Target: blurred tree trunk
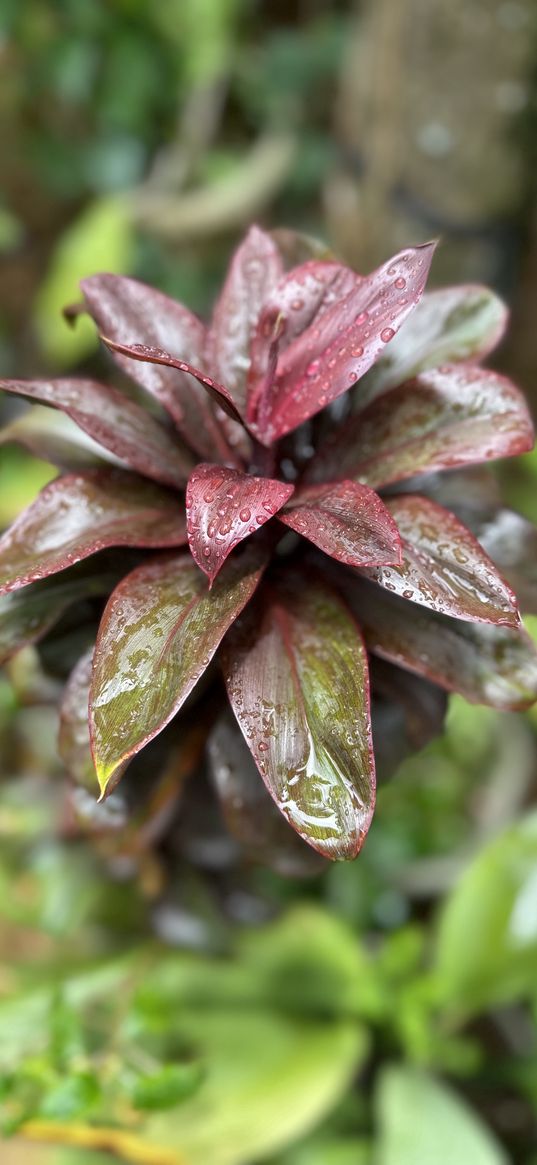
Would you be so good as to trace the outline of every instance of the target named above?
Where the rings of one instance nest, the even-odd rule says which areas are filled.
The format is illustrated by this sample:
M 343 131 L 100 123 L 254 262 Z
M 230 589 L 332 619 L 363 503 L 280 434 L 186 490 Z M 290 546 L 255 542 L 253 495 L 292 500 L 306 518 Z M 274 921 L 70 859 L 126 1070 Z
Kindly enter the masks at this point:
M 435 260 L 433 280 L 440 283 L 480 279 L 493 285 L 517 306 L 517 287 L 524 287 L 524 301 L 537 298 L 537 231 L 535 223 L 535 164 L 537 32 L 537 4 L 532 0 L 383 0 L 361 0 L 351 24 L 336 106 L 336 131 L 342 162 L 326 180 L 325 204 L 331 238 L 337 250 L 359 270 L 371 268 L 402 246 L 440 236 L 442 245 Z M 534 321 L 521 311 L 514 323 L 516 349 L 512 344 L 507 361 L 537 402 L 537 351 Z

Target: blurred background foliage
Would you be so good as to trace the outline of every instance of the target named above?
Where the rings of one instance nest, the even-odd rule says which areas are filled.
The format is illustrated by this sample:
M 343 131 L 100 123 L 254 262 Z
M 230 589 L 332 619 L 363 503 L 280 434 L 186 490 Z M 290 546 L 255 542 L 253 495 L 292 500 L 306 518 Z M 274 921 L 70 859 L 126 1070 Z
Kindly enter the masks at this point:
M 379 791 L 376 819 L 362 857 L 306 880 L 289 880 L 251 863 L 233 867 L 232 876 L 198 858 L 208 839 L 193 828 L 190 860 L 167 887 L 150 821 L 141 845 L 120 815 L 83 839 L 65 802 L 66 781 L 56 753 L 56 685 L 42 674 L 36 653 L 27 649 L 0 677 L 0 1101 L 3 1165 L 110 1165 L 114 1157 L 155 1165 L 495 1165 L 537 1165 L 537 919 L 536 714 L 503 716 L 452 698 L 445 735 L 408 762 Z M 3 375 L 105 374 L 91 328 L 67 328 L 60 309 L 78 298 L 78 279 L 101 269 L 133 274 L 184 300 L 200 313 L 207 311 L 234 241 L 249 221 L 291 226 L 324 238 L 358 269 L 374 266 L 402 244 L 442 236 L 434 281 L 485 280 L 506 297 L 513 309 L 512 330 L 497 360 L 537 404 L 534 307 L 537 285 L 536 143 L 537 10 L 528 0 L 361 0 L 24 0 L 4 0 L 1 11 L 0 360 Z M 5 525 L 55 471 L 7 442 L 0 451 L 0 525 Z M 532 454 L 500 469 L 503 490 L 514 506 L 537 521 L 537 459 Z M 2 401 L 2 421 L 14 420 L 20 405 Z

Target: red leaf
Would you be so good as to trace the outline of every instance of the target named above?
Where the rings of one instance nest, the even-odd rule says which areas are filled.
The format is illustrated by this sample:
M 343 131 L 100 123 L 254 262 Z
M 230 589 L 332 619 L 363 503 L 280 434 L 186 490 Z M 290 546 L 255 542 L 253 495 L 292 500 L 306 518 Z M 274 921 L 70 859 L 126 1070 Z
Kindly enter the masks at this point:
M 212 732 L 207 745 L 211 775 L 220 801 L 227 829 L 240 845 L 246 857 L 250 860 L 271 868 L 284 877 L 303 877 L 319 872 L 323 867 L 323 861 L 290 827 L 270 796 L 230 710 L 228 715 L 221 717 Z
M 325 312 L 319 325 L 315 323 L 294 340 L 282 355 L 267 414 L 269 418 L 262 431 L 258 431 L 259 439 L 268 444 L 295 428 L 350 388 L 373 364 L 418 302 L 425 285 L 435 244 L 427 245 L 402 252 L 370 275 L 362 279 L 352 291 Z
M 392 564 L 401 562 L 401 542 L 396 524 L 378 495 L 368 487 L 348 480 L 316 486 L 302 487 L 296 491 L 293 499 L 279 515 L 280 520 L 334 558 L 351 566 Z
M 268 589 L 230 632 L 224 649 L 224 668 L 229 698 L 247 743 L 271 795 L 296 831 L 326 858 L 353 858 L 361 847 L 371 819 L 374 800 L 374 766 L 371 737 L 367 659 L 359 630 L 339 596 L 323 583 L 305 575 L 291 573 L 274 589 Z
M 526 632 L 501 626 L 474 624 L 447 617 L 389 594 L 374 584 L 361 579 L 356 575 L 352 580 L 349 573 L 338 580 L 363 630 L 368 649 L 401 667 L 422 675 L 450 691 L 459 692 L 472 702 L 488 704 L 502 710 L 516 710 L 528 707 L 537 699 L 537 651 Z
M 187 364 L 197 365 L 202 361 L 205 338 L 205 328 L 201 321 L 186 308 L 162 293 L 134 279 L 102 273 L 83 280 L 81 284 L 88 310 L 100 330 L 113 341 L 127 346 L 140 343 L 178 353 Z M 114 356 L 120 368 L 145 388 L 170 414 L 190 446 L 204 457 L 222 456 L 224 451 L 216 420 L 205 392 L 186 374 L 149 363 L 134 364 L 130 356 L 116 348 Z
M 102 619 L 96 644 L 90 703 L 90 727 L 93 755 L 102 794 L 112 787 L 120 767 L 159 733 L 178 711 L 209 664 L 225 633 L 253 594 L 262 573 L 264 561 L 259 552 L 248 550 L 227 564 L 211 592 L 189 555 L 167 556 L 137 569 L 128 575 L 111 595 Z
M 219 384 L 200 370 L 182 360 L 176 358 L 164 350 L 141 344 L 128 345 L 115 342 L 105 335 L 101 335 L 102 342 L 111 350 L 123 354 L 135 361 L 166 366 L 180 371 L 189 375 L 199 382 L 214 401 L 221 408 L 235 421 L 244 424 L 231 395 L 225 386 Z
M 57 572 L 98 551 L 111 546 L 167 547 L 181 545 L 187 541 L 186 522 L 180 500 L 159 487 L 120 470 L 96 470 L 58 478 L 45 487 L 34 503 L 21 514 L 0 540 L 0 593 L 4 593 Z
M 308 472 L 308 477 L 318 480 L 340 476 L 355 478 L 377 489 L 420 473 L 466 465 L 518 454 L 529 450 L 533 444 L 533 428 L 528 408 L 520 391 L 506 378 L 494 372 L 469 365 L 448 365 L 425 373 L 377 398 L 361 413 L 347 420 L 343 428 L 320 449 Z
M 32 381 L 0 380 L 0 389 L 36 400 L 59 409 L 68 416 L 88 435 L 134 470 L 157 481 L 173 486 L 185 486 L 192 464 L 192 456 L 166 429 L 162 424 L 137 404 L 115 389 L 92 380 L 70 378 L 50 381 L 42 380 Z
M 187 487 L 186 498 L 188 540 L 193 557 L 198 565 L 208 576 L 212 585 L 227 556 L 241 540 L 254 533 L 282 507 L 293 492 L 294 486 L 275 480 L 252 476 L 221 466 L 201 464 L 193 471 Z
M 387 508 L 397 524 L 402 539 L 403 555 L 402 563 L 397 566 L 382 566 L 364 571 L 368 577 L 394 594 L 447 615 L 475 622 L 483 622 L 518 627 L 520 622 L 515 595 L 501 577 L 477 540 L 453 514 L 428 498 L 410 494 L 386 499 Z
M 282 264 L 279 252 L 271 237 L 256 226 L 252 226 L 233 256 L 223 288 L 214 310 L 211 326 L 208 332 L 205 363 L 226 386 L 241 415 L 246 416 L 248 371 L 250 362 L 250 346 L 262 306 L 273 289 L 282 271 Z
M 271 358 L 282 352 L 315 321 L 317 322 L 333 304 L 339 302 L 360 283 L 360 277 L 350 269 L 335 262 L 309 261 L 291 271 L 283 277 L 266 300 L 252 339 L 247 419 L 263 429 L 269 418 L 266 413 L 270 410 L 271 392 L 276 368 L 270 369 Z M 271 346 L 272 338 L 276 333 L 278 341 L 274 354 Z
M 60 710 L 60 724 L 58 738 L 58 748 L 59 754 L 73 780 L 96 794 L 98 790 L 97 780 L 90 747 L 88 709 L 93 653 L 93 645 L 79 660 L 70 675 L 64 690 Z

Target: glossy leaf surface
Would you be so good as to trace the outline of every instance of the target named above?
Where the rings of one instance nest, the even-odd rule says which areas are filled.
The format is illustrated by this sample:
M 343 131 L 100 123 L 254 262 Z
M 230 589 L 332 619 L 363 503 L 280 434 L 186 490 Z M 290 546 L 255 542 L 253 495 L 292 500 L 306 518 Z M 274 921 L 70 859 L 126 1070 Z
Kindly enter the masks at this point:
M 180 499 L 153 484 L 119 470 L 95 470 L 88 473 L 61 477 L 47 485 L 32 505 L 21 514 L 0 540 L 0 592 L 5 592 L 62 570 L 80 560 L 110 546 L 164 547 L 182 545 L 187 541 L 186 523 Z
M 422 247 L 403 251 L 367 277 L 363 278 L 351 292 L 325 312 L 318 325 L 314 324 L 295 339 L 283 353 L 278 365 L 276 384 L 271 392 L 269 405 L 262 413 L 268 417 L 258 437 L 268 444 L 295 428 L 350 388 L 373 364 L 418 302 L 425 285 L 435 244 L 428 244 Z
M 334 262 L 309 261 L 289 272 L 281 279 L 266 300 L 252 339 L 247 419 L 263 428 L 269 420 L 272 380 L 276 370 L 276 363 L 264 386 L 262 380 L 270 371 L 271 338 L 277 336 L 275 356 L 282 352 L 315 321 L 317 322 L 334 303 L 341 300 L 359 284 L 360 278 L 351 269 Z
M 501 299 L 489 288 L 476 284 L 467 284 L 425 292 L 420 302 L 392 343 L 381 356 L 371 373 L 362 395 L 359 388 L 356 393 L 355 404 L 358 409 L 380 391 L 396 386 L 426 370 L 439 367 L 446 363 L 477 362 L 485 358 L 501 340 L 507 324 L 508 311 Z
M 240 541 L 254 533 L 282 507 L 293 492 L 293 486 L 276 480 L 252 476 L 221 466 L 201 464 L 193 472 L 188 483 L 186 498 L 188 539 L 192 555 L 196 563 L 208 576 L 212 584 L 228 555 Z
M 226 825 L 230 833 L 239 843 L 248 860 L 266 865 L 285 877 L 300 877 L 319 872 L 323 867 L 322 860 L 289 826 L 267 791 L 251 754 L 233 716 L 229 713 L 219 719 L 212 732 L 207 747 L 211 774 L 221 805 Z
M 419 495 L 405 494 L 385 500 L 387 507 L 397 525 L 402 539 L 403 557 L 401 565 L 379 567 L 365 571 L 367 576 L 392 593 L 447 615 L 472 621 L 518 626 L 520 621 L 515 596 L 479 543 L 454 515 L 430 499 Z
M 374 765 L 372 753 L 367 659 L 359 631 L 345 605 L 328 586 L 299 573 L 289 573 L 276 589 L 266 587 L 257 603 L 233 629 L 225 645 L 224 668 L 229 698 L 247 743 L 266 784 L 278 807 L 298 833 L 325 857 L 352 858 L 359 852 L 371 819 L 374 800 Z
M 118 390 L 92 380 L 72 378 L 48 381 L 43 380 L 35 381 L 0 380 L 0 389 L 36 400 L 62 410 L 89 436 L 135 471 L 168 485 L 177 487 L 184 486 L 193 463 L 191 455 L 170 434 L 161 423 Z
M 227 564 L 210 593 L 205 579 L 188 555 L 169 556 L 139 568 L 127 576 L 112 594 L 102 618 L 95 651 L 90 713 L 93 755 L 102 792 L 106 791 L 121 764 L 157 735 L 177 712 L 209 664 L 225 633 L 253 594 L 259 580 L 263 565 L 257 553 L 247 551 Z
M 529 706 L 537 697 L 537 651 L 524 631 L 509 628 L 474 624 L 440 615 L 416 604 L 411 609 L 407 602 L 364 580 L 341 580 L 344 591 L 361 626 L 369 649 L 399 666 L 422 675 L 450 691 L 460 692 L 471 702 L 487 704 L 502 710 L 518 710 Z
M 401 542 L 396 524 L 378 495 L 368 487 L 351 481 L 341 481 L 318 486 L 303 487 L 298 490 L 292 500 L 278 516 L 280 520 L 334 558 L 349 565 L 357 566 L 401 562 Z
M 198 365 L 202 360 L 206 329 L 201 321 L 185 307 L 158 291 L 134 279 L 102 273 L 83 280 L 81 285 L 88 309 L 99 330 L 113 341 L 126 345 L 143 344 L 171 351 L 188 364 Z M 205 392 L 189 375 L 162 365 L 135 362 L 126 354 L 115 348 L 113 355 L 121 370 L 137 381 L 170 413 L 189 445 L 203 456 L 212 456 L 220 447 L 218 429 Z
M 525 453 L 533 444 L 533 428 L 528 408 L 521 393 L 508 379 L 494 372 L 467 365 L 448 365 L 426 373 L 378 398 L 366 409 L 346 422 L 344 428 L 320 450 L 308 475 L 317 481 L 336 476 L 354 477 L 376 488 L 424 473 Z
M 240 413 L 246 416 L 247 390 L 251 342 L 263 304 L 272 291 L 282 271 L 282 264 L 279 252 L 272 238 L 258 227 L 253 226 L 233 256 L 223 288 L 214 309 L 212 321 L 207 338 L 206 355 L 206 365 L 228 389 Z

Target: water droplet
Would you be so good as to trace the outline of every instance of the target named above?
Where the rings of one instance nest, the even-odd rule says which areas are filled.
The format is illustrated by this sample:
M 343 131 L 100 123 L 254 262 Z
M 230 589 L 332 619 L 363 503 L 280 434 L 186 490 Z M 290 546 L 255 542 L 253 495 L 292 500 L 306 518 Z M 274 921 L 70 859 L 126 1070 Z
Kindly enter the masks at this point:
M 397 289 L 402 290 L 406 287 L 406 280 L 402 277 L 400 277 L 395 280 L 394 285 Z
M 320 362 L 318 359 L 314 359 L 307 367 L 306 370 L 306 376 L 311 377 L 315 376 L 319 368 Z
M 239 516 L 242 522 L 248 522 L 251 517 L 251 510 L 246 507 L 240 510 Z
M 382 330 L 380 334 L 380 338 L 383 343 L 387 343 L 393 338 L 395 334 L 394 329 L 387 327 Z
M 354 322 L 358 325 L 362 325 L 367 321 L 369 314 L 367 310 L 361 311 L 356 317 Z

